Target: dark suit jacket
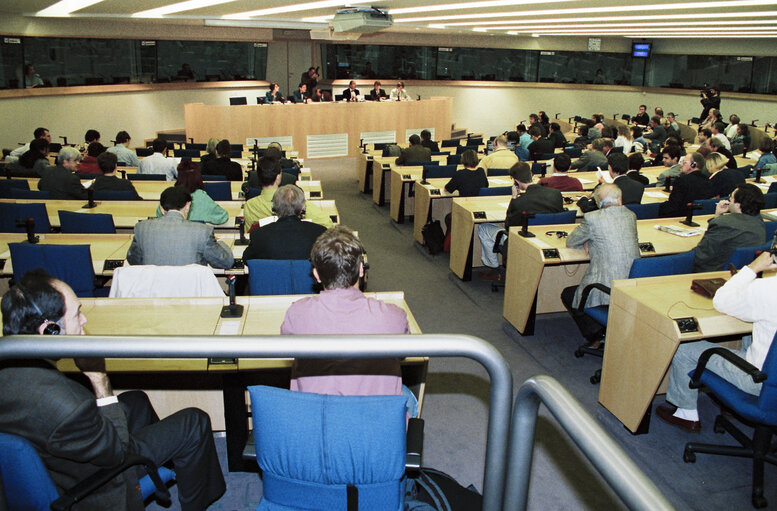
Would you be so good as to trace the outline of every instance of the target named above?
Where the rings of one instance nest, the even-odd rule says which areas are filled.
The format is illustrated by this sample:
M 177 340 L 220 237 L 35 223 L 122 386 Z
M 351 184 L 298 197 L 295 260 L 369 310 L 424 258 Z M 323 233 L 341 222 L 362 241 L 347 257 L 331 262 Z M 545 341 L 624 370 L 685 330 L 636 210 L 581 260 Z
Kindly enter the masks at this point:
M 758 246 L 766 242 L 766 234 L 764 222 L 760 215 L 752 216 L 740 213 L 729 213 L 710 219 L 705 234 L 695 249 L 695 254 L 693 272 L 706 272 L 726 269 L 723 267 L 735 249 L 740 248 Z
M 120 178 L 116 176 L 108 176 L 102 175 L 97 177 L 96 177 L 92 186 L 92 190 L 99 191 L 103 190 L 108 191 L 130 191 L 134 192 L 137 198 L 141 199 L 131 181 Z
M 303 221 L 297 217 L 288 216 L 280 218 L 275 222 L 256 229 L 250 234 L 250 242 L 243 255 L 243 260 L 256 259 L 300 259 L 309 260 L 312 247 L 316 239 L 327 230 L 324 226 L 310 222 Z
M 386 98 L 388 97 L 384 89 L 380 89 L 376 92 L 374 88 L 370 91 L 370 92 L 367 97 L 370 100 L 378 100 L 382 98 Z
M 239 163 L 231 161 L 229 158 L 221 157 L 201 164 L 201 175 L 210 175 L 225 176 L 230 181 L 243 181 L 243 173 L 242 168 Z
M 434 141 L 430 140 L 422 140 L 421 145 L 424 147 L 428 148 L 432 152 L 439 152 L 439 150 L 438 143 Z
M 650 183 L 648 178 L 637 171 L 630 171 L 626 173 L 626 176 L 640 183 L 644 186 L 646 186 Z
M 26 438 L 36 449 L 58 488 L 68 488 L 100 469 L 119 464 L 130 449 L 127 422 L 121 406 L 117 403 L 97 408 L 93 394 L 83 386 L 70 379 L 43 361 L 21 361 L 6 365 L 0 372 L 0 430 Z M 96 491 L 80 505 L 74 506 L 75 510 L 109 509 L 113 510 L 144 509 L 138 493 L 132 489 L 138 483 L 131 470 Z
M 344 99 L 349 100 L 352 98 L 352 93 L 350 89 L 351 88 L 347 88 L 345 89 L 344 89 L 342 94 Z M 360 92 L 358 89 L 354 89 L 355 95 L 354 93 L 354 98 L 358 98 L 360 94 Z
M 622 191 L 622 204 L 640 204 L 644 190 L 644 185 L 633 179 L 632 179 L 625 175 L 621 175 L 615 177 L 614 182 Z
M 511 200 L 508 207 L 505 222 L 505 228 L 508 229 L 512 226 L 520 225 L 521 219 L 521 214 L 525 211 L 532 214 L 557 213 L 564 211 L 563 199 L 560 191 L 556 189 L 542 186 L 537 184 L 532 184 L 527 187 L 526 191 L 517 198 Z
M 423 162 L 431 162 L 431 152 L 429 149 L 419 144 L 417 145 L 412 145 L 405 149 L 402 149 L 400 156 L 396 160 L 396 165 L 404 165 L 408 162 L 420 161 Z
M 659 217 L 670 217 L 685 216 L 687 211 L 687 204 L 697 200 L 709 199 L 714 196 L 713 189 L 709 179 L 703 176 L 700 171 L 696 170 L 688 174 L 684 174 L 674 180 L 673 188 L 667 201 L 661 204 L 659 208 Z
M 549 133 L 548 138 L 550 140 L 553 142 L 554 148 L 561 148 L 566 146 L 568 142 L 565 137 L 561 131 L 554 131 Z
M 537 159 L 541 159 L 542 155 L 547 154 L 553 154 L 555 150 L 554 142 L 549 139 L 541 138 L 536 140 L 529 144 L 528 149 L 530 153 L 530 158 L 534 160 Z
M 87 199 L 87 191 L 82 185 L 78 176 L 61 166 L 46 168 L 38 184 L 38 189 L 42 191 L 49 191 L 51 199 Z
M 735 169 L 727 168 L 717 172 L 709 178 L 713 191 L 713 195 L 723 197 L 728 196 L 740 185 L 746 182 L 743 173 Z

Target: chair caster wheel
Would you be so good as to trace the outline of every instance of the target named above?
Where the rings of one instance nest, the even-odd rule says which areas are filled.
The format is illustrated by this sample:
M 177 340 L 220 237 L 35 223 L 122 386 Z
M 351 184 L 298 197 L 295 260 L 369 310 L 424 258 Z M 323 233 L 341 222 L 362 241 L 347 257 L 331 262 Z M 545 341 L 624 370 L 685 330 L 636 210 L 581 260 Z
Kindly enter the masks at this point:
M 579 347 L 574 353 L 574 355 L 576 358 L 580 358 L 584 356 L 584 354 Z
M 768 503 L 766 499 L 761 495 L 753 495 L 752 498 L 752 503 L 753 507 L 759 509 L 767 507 Z
M 723 420 L 721 416 L 717 416 L 715 420 L 713 428 L 713 431 L 718 434 L 721 434 L 726 432 L 726 431 L 723 425 Z
M 686 448 L 683 453 L 683 461 L 686 463 L 695 463 L 696 461 L 696 457 L 695 453 L 686 447 Z
M 601 371 L 597 371 L 594 375 L 591 376 L 589 380 L 591 384 L 595 385 L 599 383 L 600 383 L 601 377 Z

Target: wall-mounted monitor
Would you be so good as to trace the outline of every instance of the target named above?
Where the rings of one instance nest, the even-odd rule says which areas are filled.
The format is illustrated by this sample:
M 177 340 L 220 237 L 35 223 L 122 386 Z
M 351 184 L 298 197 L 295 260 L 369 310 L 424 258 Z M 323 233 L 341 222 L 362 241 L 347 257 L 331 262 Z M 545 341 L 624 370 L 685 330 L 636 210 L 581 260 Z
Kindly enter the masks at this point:
M 643 42 L 632 42 L 632 57 L 639 58 L 650 58 L 651 48 L 652 44 Z

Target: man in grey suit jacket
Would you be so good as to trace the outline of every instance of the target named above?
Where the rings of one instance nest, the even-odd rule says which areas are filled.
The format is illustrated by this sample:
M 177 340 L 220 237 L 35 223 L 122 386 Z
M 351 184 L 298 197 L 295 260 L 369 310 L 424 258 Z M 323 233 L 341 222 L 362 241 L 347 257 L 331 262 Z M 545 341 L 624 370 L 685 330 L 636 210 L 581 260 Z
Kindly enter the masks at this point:
M 192 199 L 190 195 L 183 187 L 178 186 L 165 189 L 160 198 L 160 207 L 163 217 L 141 221 L 135 226 L 133 239 L 126 258 L 129 263 L 135 265 L 160 265 L 181 266 L 191 264 L 210 265 L 215 268 L 227 269 L 232 267 L 234 259 L 230 249 L 222 241 L 216 241 L 212 226 L 187 220 Z
M 600 340 L 605 329 L 587 316 L 578 314 L 574 311 L 580 303 L 582 292 L 588 284 L 598 283 L 610 287 L 613 280 L 628 278 L 633 260 L 640 257 L 635 214 L 622 205 L 622 193 L 620 188 L 614 184 L 602 184 L 596 189 L 594 196 L 599 209 L 584 214 L 583 222 L 567 237 L 566 247 L 586 249 L 590 259 L 589 266 L 579 286 L 568 287 L 562 291 L 561 300 L 574 318 L 584 337 L 593 343 Z M 590 294 L 585 306 L 592 307 L 609 304 L 609 295 L 594 289 Z
M 193 408 L 182 410 L 160 421 L 143 392 L 134 391 L 115 396 L 105 370 L 105 359 L 76 359 L 76 363 L 89 383 L 91 390 L 59 372 L 53 364 L 45 360 L 8 360 L 0 363 L 0 431 L 24 437 L 35 447 L 59 491 L 68 488 L 99 470 L 119 465 L 129 452 L 152 459 L 158 466 L 170 461 L 174 463 L 180 504 L 182 510 L 204 510 L 226 490 L 214 443 L 209 418 L 203 411 Z M 68 285 L 47 275 L 40 269 L 27 273 L 2 299 L 3 334 L 82 335 L 86 320 L 77 297 Z M 130 468 L 74 506 L 73 510 L 140 510 L 144 508 L 135 471 Z
M 400 156 L 394 161 L 398 165 L 407 165 L 408 162 L 431 162 L 431 150 L 421 145 L 421 138 L 417 135 L 412 135 L 409 139 L 409 147 L 402 150 Z

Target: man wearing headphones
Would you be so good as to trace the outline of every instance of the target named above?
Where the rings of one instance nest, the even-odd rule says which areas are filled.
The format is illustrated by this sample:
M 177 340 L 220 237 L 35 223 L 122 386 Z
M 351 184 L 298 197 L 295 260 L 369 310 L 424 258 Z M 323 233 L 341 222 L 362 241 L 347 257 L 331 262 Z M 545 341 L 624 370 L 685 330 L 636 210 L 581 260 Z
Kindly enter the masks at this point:
M 24 437 L 34 445 L 59 490 L 69 488 L 98 470 L 120 464 L 128 452 L 151 458 L 158 466 L 172 460 L 175 467 L 180 505 L 182 510 L 203 510 L 225 492 L 225 485 L 215 448 L 208 414 L 194 408 L 182 410 L 160 421 L 144 392 L 134 391 L 115 396 L 105 370 L 105 359 L 76 359 L 76 364 L 89 382 L 91 390 L 62 374 L 47 360 L 32 359 L 0 361 L 0 431 Z M 69 286 L 38 269 L 28 273 L 3 296 L 0 306 L 3 320 L 3 335 L 83 335 L 86 322 L 79 300 Z M 135 470 L 128 470 L 94 492 L 74 509 L 134 510 L 143 508 Z
M 667 201 L 659 205 L 659 218 L 686 216 L 688 204 L 698 200 L 713 198 L 714 191 L 709 179 L 701 173 L 704 166 L 704 158 L 698 151 L 684 156 L 681 162 L 681 175 L 674 180 L 672 190 Z

